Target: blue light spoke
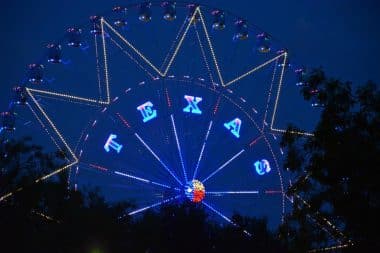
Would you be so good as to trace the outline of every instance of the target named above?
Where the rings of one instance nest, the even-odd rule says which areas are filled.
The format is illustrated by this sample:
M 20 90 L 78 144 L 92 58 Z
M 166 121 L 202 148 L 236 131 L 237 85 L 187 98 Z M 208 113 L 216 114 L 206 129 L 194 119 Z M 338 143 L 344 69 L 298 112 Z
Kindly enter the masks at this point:
M 114 173 L 120 176 L 126 177 L 132 179 L 145 183 L 159 186 L 170 189 L 172 189 L 173 188 L 168 185 L 164 184 L 153 181 L 143 178 L 132 175 L 127 173 L 116 171 Z
M 206 194 L 207 195 L 219 196 L 228 195 L 244 195 L 259 194 L 259 191 L 207 191 Z
M 136 180 L 144 183 L 153 185 L 158 186 L 169 189 L 172 189 L 176 191 L 180 191 L 180 189 L 176 187 L 169 186 L 169 185 L 157 182 L 144 178 L 133 175 L 132 174 L 118 171 L 111 171 L 104 167 L 97 165 L 93 164 L 89 164 L 82 162 L 79 163 L 83 166 L 84 166 L 83 169 L 89 169 L 86 167 L 94 168 L 92 169 L 97 169 L 97 171 L 104 173 L 106 173 L 106 175 L 110 175 L 114 174 Z
M 206 182 L 208 180 L 224 168 L 233 161 L 237 158 L 243 153 L 246 151 L 243 149 L 236 154 L 230 159 L 218 168 L 207 177 L 206 178 L 202 180 L 202 183 Z
M 203 204 L 212 211 L 226 221 L 236 227 L 240 227 L 239 226 L 226 216 L 224 214 L 217 210 L 209 204 L 207 202 L 203 201 L 202 200 L 202 204 Z M 251 237 L 253 235 L 247 231 L 248 230 L 243 230 L 243 233 Z
M 184 163 L 182 153 L 181 147 L 179 141 L 177 132 L 176 128 L 173 114 L 171 114 L 171 121 L 175 137 L 178 151 L 180 159 L 181 165 L 183 172 L 185 180 L 186 183 L 188 180 L 187 174 Z
M 177 196 L 169 198 L 153 204 L 149 205 L 133 211 L 130 212 L 126 215 L 134 215 L 145 211 L 152 208 L 162 205 L 179 198 L 180 196 L 181 195 L 177 195 Z M 125 214 L 124 216 L 118 218 L 122 218 L 126 216 Z
M 237 226 L 237 224 L 235 223 L 230 219 L 223 214 L 219 211 L 217 210 L 206 202 L 204 201 L 202 201 L 202 205 L 203 204 L 208 208 L 218 215 L 226 221 L 233 225 L 233 226 Z
M 208 129 L 203 143 L 199 157 L 195 168 L 193 176 L 193 181 L 196 178 L 198 171 L 199 166 L 201 161 L 203 157 L 205 147 L 211 130 L 212 124 L 213 126 L 213 121 L 210 121 Z
M 183 184 L 169 167 L 164 163 L 150 147 L 136 132 L 135 135 L 138 139 L 145 147 L 156 159 L 169 173 L 182 187 Z
M 161 186 L 167 188 L 168 188 L 168 186 L 164 184 L 159 183 L 152 181 L 150 182 L 154 185 Z M 170 186 L 170 188 L 171 188 L 171 187 Z M 176 187 L 176 189 L 177 189 L 177 188 Z

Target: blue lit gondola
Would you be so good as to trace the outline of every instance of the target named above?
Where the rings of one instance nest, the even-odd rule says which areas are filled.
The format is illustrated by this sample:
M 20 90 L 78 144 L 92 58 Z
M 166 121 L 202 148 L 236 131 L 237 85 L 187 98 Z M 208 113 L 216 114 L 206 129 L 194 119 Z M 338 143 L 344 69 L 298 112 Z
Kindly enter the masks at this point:
M 291 67 L 291 64 L 289 60 L 289 57 L 281 57 L 278 59 L 278 63 L 277 66 L 280 67 L 284 67 L 286 68 Z M 277 55 L 281 55 L 287 52 L 287 49 L 281 49 L 277 51 Z
M 127 8 L 122 6 L 116 6 L 112 8 L 112 11 L 115 13 L 119 13 L 126 14 L 127 10 Z
M 249 35 L 248 28 L 248 26 L 245 20 L 240 19 L 235 22 L 236 31 L 233 37 L 233 40 L 247 40 Z
M 305 84 L 305 79 L 306 73 L 304 69 L 303 68 L 299 68 L 295 70 L 296 78 L 297 79 L 296 84 L 298 86 L 304 86 Z
M 113 21 L 114 25 L 120 28 L 126 27 L 128 23 L 126 19 L 127 10 L 129 10 L 125 7 L 119 6 L 114 6 L 112 10 L 117 16 L 117 18 Z
M 151 21 L 152 16 L 151 13 L 151 3 L 149 2 L 147 3 L 142 3 L 140 6 L 139 13 L 139 17 L 138 15 L 139 20 L 143 22 L 147 22 Z
M 82 29 L 78 28 L 75 28 L 71 27 L 73 28 L 68 28 L 66 31 L 66 38 L 67 44 L 68 46 L 77 48 L 82 46 L 83 45 L 82 36 Z
M 27 100 L 27 94 L 25 88 L 25 87 L 20 86 L 16 86 L 12 88 L 13 96 L 13 103 L 19 105 L 25 105 Z
M 164 1 L 161 5 L 164 9 L 164 13 L 163 18 L 168 21 L 172 21 L 176 19 L 176 3 L 171 1 Z
M 62 63 L 62 50 L 61 45 L 52 43 L 50 44 L 48 44 L 47 47 L 48 52 L 47 53 L 48 60 L 46 60 L 50 63 Z
M 213 10 L 212 13 L 211 13 L 214 18 L 212 26 L 213 29 L 218 30 L 222 30 L 224 29 L 226 25 L 225 24 L 225 15 L 223 11 L 219 10 Z
M 264 33 L 261 33 L 257 35 L 257 48 L 258 52 L 262 53 L 266 53 L 270 52 L 271 48 L 271 41 L 269 35 L 268 35 Z
M 96 15 L 92 15 L 94 16 L 90 16 L 90 20 L 92 25 L 90 31 L 91 34 L 96 35 L 100 35 L 102 34 L 101 25 L 101 17 Z
M 10 131 L 14 131 L 15 129 L 15 115 L 14 113 L 10 111 L 8 111 L 0 113 L 2 126 L 0 128 L 3 130 Z
M 44 66 L 41 64 L 29 64 L 28 67 L 28 81 L 33 84 L 40 84 L 43 82 L 44 70 Z
M 200 5 L 192 3 L 187 5 L 188 10 L 189 10 L 187 18 L 189 20 L 193 17 L 194 15 L 194 20 L 193 18 L 192 22 L 194 24 L 198 22 L 202 20 L 201 19 L 199 12 L 198 11 L 195 15 L 195 17 L 194 14 L 199 6 Z

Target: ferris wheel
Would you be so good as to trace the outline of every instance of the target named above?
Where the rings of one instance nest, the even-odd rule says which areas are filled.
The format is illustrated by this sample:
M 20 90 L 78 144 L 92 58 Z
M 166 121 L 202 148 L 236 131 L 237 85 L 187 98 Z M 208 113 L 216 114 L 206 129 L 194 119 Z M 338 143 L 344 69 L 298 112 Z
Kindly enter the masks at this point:
M 282 222 L 286 211 L 286 191 L 290 180 L 281 170 L 282 151 L 278 143 L 280 134 L 285 131 L 275 127 L 281 89 L 287 78 L 292 83 L 303 86 L 304 69 L 293 69 L 288 60 L 288 52 L 270 35 L 246 20 L 221 9 L 196 4 L 165 1 L 118 6 L 107 12 L 91 16 L 87 25 L 69 27 L 62 38 L 47 44 L 42 59 L 29 65 L 26 76 L 13 90 L 13 97 L 9 110 L 2 114 L 2 133 L 14 131 L 18 120 L 27 127 L 20 132 L 44 136 L 66 154 L 66 164 L 35 180 L 39 182 L 65 172 L 69 174 L 69 186 L 75 189 L 97 186 L 109 201 L 129 200 L 135 207 L 124 215 L 137 215 L 166 204 L 187 201 L 204 208 L 216 220 L 237 226 L 232 217 L 235 213 L 256 217 L 267 217 L 270 225 L 274 227 Z M 11 196 L 13 192 L 2 195 L 1 200 Z

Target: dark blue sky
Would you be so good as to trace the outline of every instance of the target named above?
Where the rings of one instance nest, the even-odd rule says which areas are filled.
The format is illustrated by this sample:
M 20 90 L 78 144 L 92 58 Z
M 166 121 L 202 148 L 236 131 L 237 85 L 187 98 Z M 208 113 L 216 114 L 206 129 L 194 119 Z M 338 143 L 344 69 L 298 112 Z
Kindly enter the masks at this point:
M 339 0 L 301 1 L 297 0 L 281 1 L 277 0 L 257 1 L 214 1 L 210 0 L 200 2 L 225 9 L 246 18 L 277 38 L 287 47 L 298 63 L 310 66 L 323 66 L 330 75 L 346 80 L 351 80 L 355 83 L 362 83 L 369 79 L 379 82 L 380 78 L 378 74 L 380 54 L 378 47 L 380 43 L 380 35 L 378 31 L 380 3 L 375 0 L 356 1 L 352 0 Z M 0 107 L 6 107 L 9 88 L 23 76 L 27 64 L 31 63 L 41 55 L 42 47 L 45 43 L 62 35 L 65 28 L 71 25 L 86 22 L 89 15 L 107 10 L 116 3 L 130 2 L 132 1 L 76 1 L 72 0 L 60 1 L 37 0 L 33 1 L 20 0 L 2 2 L 0 21 L 0 28 L 2 32 L 2 38 L 0 42 L 2 61 L 0 72 L 1 78 L 0 95 Z

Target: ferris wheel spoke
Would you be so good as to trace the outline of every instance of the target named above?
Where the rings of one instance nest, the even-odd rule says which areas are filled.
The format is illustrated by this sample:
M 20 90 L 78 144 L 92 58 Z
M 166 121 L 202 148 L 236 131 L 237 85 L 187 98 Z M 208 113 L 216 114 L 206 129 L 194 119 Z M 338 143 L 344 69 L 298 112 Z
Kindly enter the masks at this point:
M 198 171 L 200 163 L 204 155 L 204 151 L 206 146 L 209 135 L 213 124 L 213 121 L 210 121 L 207 132 L 205 136 L 205 138 L 203 142 L 199 157 L 196 166 L 194 170 L 193 179 L 194 180 L 196 178 Z
M 102 166 L 95 164 L 89 163 L 89 164 L 82 162 L 79 163 L 82 164 L 80 165 L 88 167 L 87 166 L 100 172 L 106 173 L 106 175 L 116 175 L 124 177 L 138 181 L 144 183 L 151 185 L 158 186 L 169 189 L 173 189 L 177 191 L 179 191 L 179 188 L 174 188 L 166 184 L 161 183 L 145 178 L 139 177 L 130 173 L 123 172 L 117 171 L 113 171 L 103 166 Z
M 213 107 L 212 113 L 211 116 L 211 120 L 208 126 L 208 128 L 202 146 L 198 160 L 194 170 L 193 179 L 194 180 L 197 176 L 200 164 L 204 156 L 205 156 L 204 153 L 208 140 L 210 134 L 212 129 L 214 119 L 215 119 L 217 114 L 219 110 L 221 100 L 222 96 L 220 95 L 219 95 Z
M 129 179 L 134 180 L 138 182 L 144 183 L 148 185 L 154 186 L 158 186 L 163 188 L 170 189 L 177 191 L 180 191 L 180 189 L 175 187 L 170 186 L 166 184 L 161 183 L 145 178 L 140 177 L 129 173 L 117 171 L 112 171 L 105 167 L 96 164 L 80 162 L 81 167 L 82 166 L 86 166 L 82 168 L 86 168 L 97 169 L 95 170 L 109 176 L 116 175 L 128 178 Z
M 211 195 L 217 197 L 222 197 L 226 195 L 258 195 L 259 193 L 259 191 L 255 190 L 251 191 L 208 191 L 207 190 L 206 195 Z
M 268 195 L 273 195 L 278 194 L 282 195 L 285 193 L 281 190 L 265 190 L 264 193 Z
M 227 166 L 233 161 L 238 158 L 241 154 L 245 152 L 245 149 L 243 149 L 237 153 L 231 158 L 219 167 L 217 169 L 204 179 L 203 178 L 202 183 L 206 182 L 208 180 L 213 177 L 213 176 L 219 172 L 224 168 Z
M 120 219 L 126 217 L 128 215 L 130 216 L 135 215 L 142 212 L 147 211 L 147 210 L 161 205 L 166 204 L 174 200 L 179 198 L 182 195 L 177 195 L 177 196 L 169 198 L 166 199 L 159 202 L 157 202 L 153 204 L 140 208 L 130 212 L 118 218 Z
M 187 174 L 184 162 L 183 160 L 182 151 L 178 137 L 178 136 L 177 132 L 174 117 L 172 113 L 170 116 L 174 134 L 175 136 L 177 148 L 181 164 L 182 169 L 183 171 L 185 182 L 189 181 L 188 180 Z
M 202 201 L 202 204 L 212 211 L 212 212 L 216 214 L 224 220 L 226 221 L 235 227 L 239 227 L 239 225 L 234 222 L 229 218 L 221 212 L 206 202 L 204 201 Z M 253 235 L 246 230 L 243 230 L 243 233 L 249 236 L 251 236 Z
M 137 138 L 143 145 L 155 158 L 174 179 L 182 186 L 183 184 L 178 178 L 175 174 L 158 156 L 144 140 L 136 133 L 134 134 Z
M 237 226 L 237 224 L 235 223 L 230 219 L 222 213 L 221 212 L 217 210 L 209 204 L 207 202 L 203 201 L 202 200 L 202 204 L 212 211 L 216 214 L 222 218 L 226 221 L 233 225 L 233 226 Z
M 174 189 L 171 186 L 164 184 L 160 183 L 144 178 L 139 177 L 128 173 L 116 171 L 114 171 L 114 174 L 125 177 L 141 182 L 151 185 L 159 186 L 165 188 L 169 189 Z M 175 187 L 174 190 L 179 191 L 179 189 Z
M 269 189 L 260 191 L 256 190 L 243 190 L 225 191 L 226 190 L 220 191 L 206 191 L 205 195 L 209 195 L 213 197 L 223 197 L 227 195 L 244 195 L 246 196 L 263 194 L 266 195 L 274 195 L 278 194 L 281 195 L 284 193 L 279 189 Z

